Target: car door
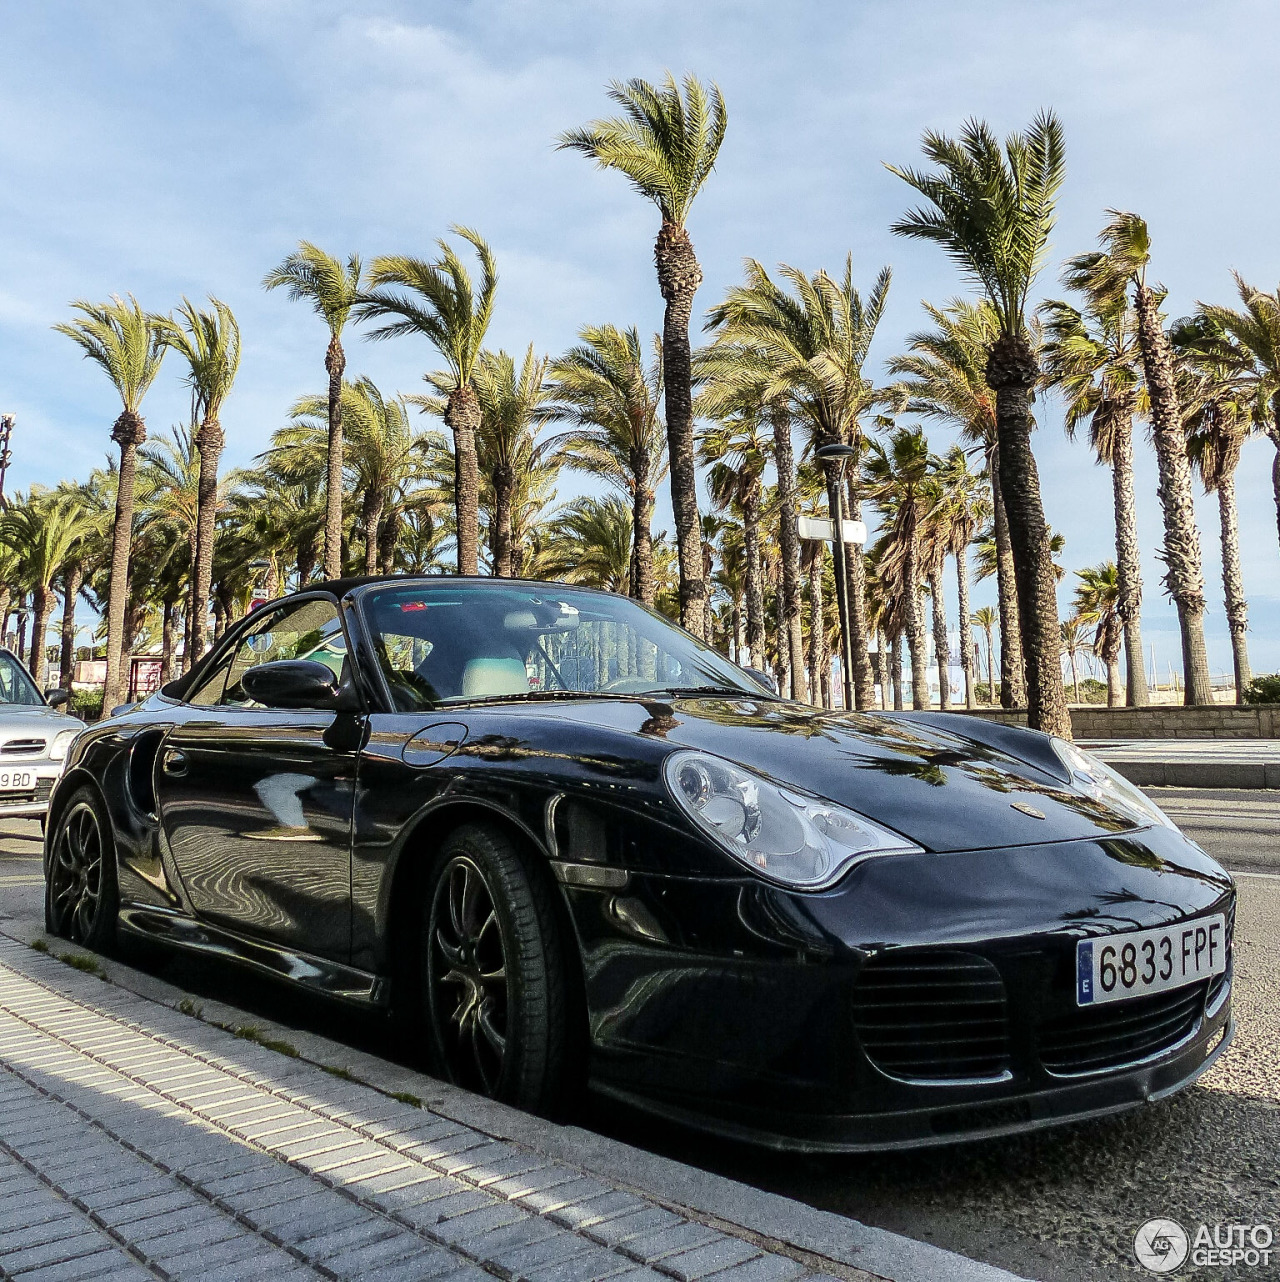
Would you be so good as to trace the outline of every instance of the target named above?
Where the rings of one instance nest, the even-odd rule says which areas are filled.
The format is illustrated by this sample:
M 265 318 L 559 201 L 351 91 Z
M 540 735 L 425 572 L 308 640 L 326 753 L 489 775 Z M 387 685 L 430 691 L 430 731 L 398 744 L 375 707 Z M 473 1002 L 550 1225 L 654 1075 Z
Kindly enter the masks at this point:
M 173 728 L 162 746 L 156 777 L 161 820 L 179 874 L 195 911 L 209 920 L 292 949 L 345 962 L 350 953 L 350 848 L 360 735 L 351 733 L 353 714 L 321 710 L 265 708 L 249 699 L 240 683 L 247 668 L 272 660 L 306 658 L 325 662 L 341 675 L 347 652 L 339 606 L 331 596 L 313 596 L 262 613 L 190 695 L 184 720 Z

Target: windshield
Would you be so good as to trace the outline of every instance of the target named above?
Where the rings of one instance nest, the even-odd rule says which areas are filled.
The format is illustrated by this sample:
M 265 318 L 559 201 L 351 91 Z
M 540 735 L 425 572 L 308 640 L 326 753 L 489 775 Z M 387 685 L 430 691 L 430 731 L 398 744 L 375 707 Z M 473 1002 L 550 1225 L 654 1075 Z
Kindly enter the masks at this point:
M 407 711 L 465 699 L 526 697 L 563 692 L 625 695 L 711 688 L 762 697 L 761 687 L 735 664 L 629 598 L 550 585 L 415 582 L 367 591 L 359 602 L 397 706 Z
M 32 705 L 43 706 L 44 701 L 23 666 L 11 655 L 0 652 L 0 705 Z

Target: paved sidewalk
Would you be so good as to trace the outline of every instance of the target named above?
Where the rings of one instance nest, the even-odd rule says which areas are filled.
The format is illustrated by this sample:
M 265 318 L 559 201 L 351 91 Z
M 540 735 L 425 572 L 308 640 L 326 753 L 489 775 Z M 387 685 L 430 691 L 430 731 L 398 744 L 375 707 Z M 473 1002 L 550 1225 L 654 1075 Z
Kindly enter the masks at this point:
M 804 1282 L 828 1275 L 859 1282 L 887 1277 L 790 1247 L 755 1230 L 700 1216 L 588 1174 L 581 1168 L 352 1082 L 146 999 L 0 936 L 0 1277 L 42 1282 L 82 1279 L 200 1278 L 208 1282 L 324 1278 L 429 1279 L 456 1282 L 527 1279 L 531 1282 L 699 1282 Z M 922 1245 L 937 1278 L 1008 1278 L 1012 1276 Z
M 1079 745 L 1113 766 L 1130 781 L 1140 786 L 1166 786 L 1192 788 L 1280 789 L 1280 739 L 1205 740 L 1177 739 L 1144 740 L 1081 740 Z

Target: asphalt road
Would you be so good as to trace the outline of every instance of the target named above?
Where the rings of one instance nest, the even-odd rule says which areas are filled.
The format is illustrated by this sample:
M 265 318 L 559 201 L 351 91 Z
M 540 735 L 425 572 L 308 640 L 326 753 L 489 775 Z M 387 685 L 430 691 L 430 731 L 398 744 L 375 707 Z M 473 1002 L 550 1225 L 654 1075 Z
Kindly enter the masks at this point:
M 1194 1232 L 1200 1224 L 1269 1222 L 1280 1241 L 1280 1020 L 1275 1012 L 1280 985 L 1280 792 L 1161 790 L 1150 794 L 1208 851 L 1239 875 L 1235 1002 L 1238 1029 L 1234 1045 L 1197 1085 L 1170 1101 L 1113 1120 L 1066 1127 L 1030 1136 L 911 1153 L 812 1159 L 791 1158 L 712 1141 L 595 1103 L 585 1121 L 595 1129 L 734 1178 L 982 1259 L 1043 1282 L 1112 1282 L 1116 1278 L 1146 1276 L 1133 1261 L 1130 1248 L 1137 1226 L 1156 1216 L 1174 1218 Z M 313 1029 L 391 1058 L 399 1053 L 383 1027 L 261 983 L 245 984 L 240 973 L 221 965 L 160 954 L 129 958 L 195 993 L 218 997 L 269 1018 Z M 35 919 L 40 913 L 39 828 L 30 821 L 0 821 L 0 915 Z M 1270 1269 L 1201 1269 L 1176 1274 L 1187 1279 L 1280 1279 L 1279 1252 Z

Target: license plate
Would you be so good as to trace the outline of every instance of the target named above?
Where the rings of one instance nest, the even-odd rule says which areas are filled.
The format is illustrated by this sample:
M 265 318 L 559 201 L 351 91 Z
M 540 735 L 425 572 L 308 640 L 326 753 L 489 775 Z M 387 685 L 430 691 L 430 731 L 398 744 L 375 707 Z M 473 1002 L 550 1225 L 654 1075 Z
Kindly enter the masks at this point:
M 1077 945 L 1077 1005 L 1095 1005 L 1170 990 L 1224 972 L 1227 964 L 1225 917 L 1220 914 L 1170 926 L 1079 941 Z
M 36 775 L 34 771 L 0 771 L 0 791 L 34 791 L 36 784 Z

